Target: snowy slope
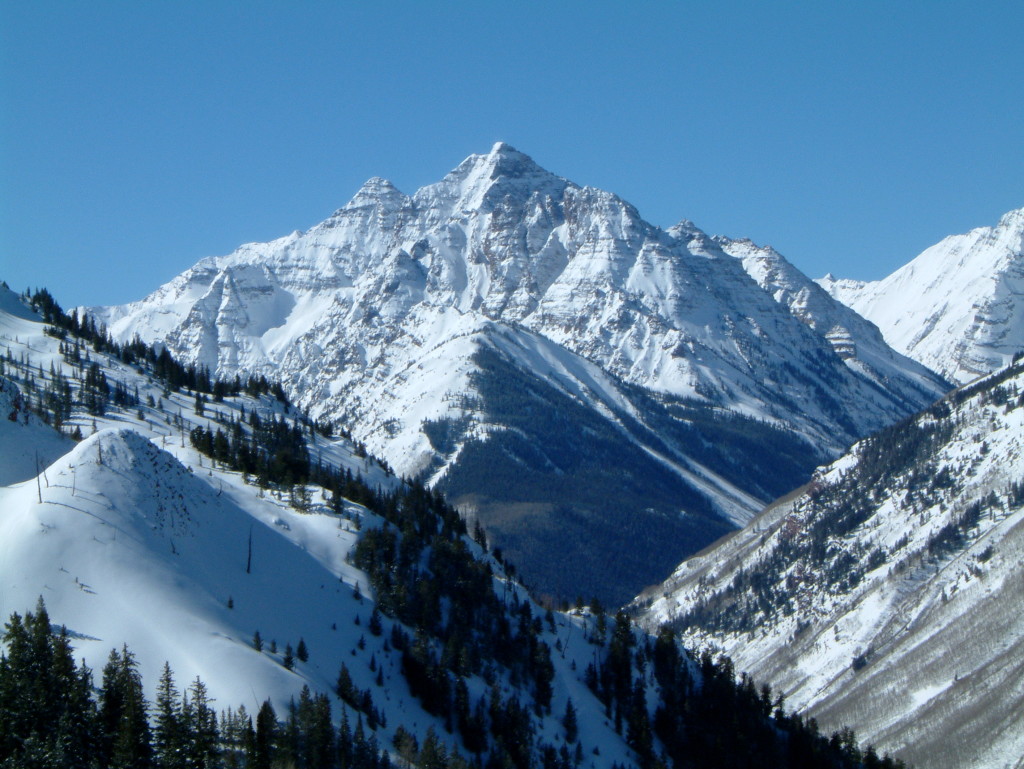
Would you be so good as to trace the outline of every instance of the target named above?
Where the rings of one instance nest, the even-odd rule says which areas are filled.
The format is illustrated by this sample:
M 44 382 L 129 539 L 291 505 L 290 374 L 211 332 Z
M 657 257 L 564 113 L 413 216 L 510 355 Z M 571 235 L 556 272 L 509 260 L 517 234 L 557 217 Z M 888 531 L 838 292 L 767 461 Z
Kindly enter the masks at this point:
M 813 329 L 827 340 L 835 352 L 853 371 L 884 389 L 889 382 L 905 379 L 916 383 L 919 392 L 934 392 L 935 378 L 933 371 L 899 354 L 887 344 L 878 328 L 856 313 L 798 270 L 772 247 L 761 247 L 748 240 L 733 240 L 722 237 L 715 237 L 723 250 L 740 260 L 748 274 L 779 303 L 790 310 L 793 316 Z M 912 410 L 917 398 L 907 399 L 907 407 Z
M 888 343 L 901 352 L 961 384 L 1006 364 L 1010 358 L 1024 347 L 1024 208 L 1005 213 L 995 227 L 982 227 L 960 235 L 949 236 L 883 280 L 868 283 L 825 276 L 819 283 L 831 294 L 877 325 Z
M 848 455 L 820 471 L 809 486 L 770 507 L 746 527 L 708 551 L 683 563 L 668 582 L 639 599 L 636 605 L 648 627 L 670 622 L 691 642 L 725 650 L 742 669 L 782 690 L 790 704 L 815 716 L 826 729 L 849 723 L 861 737 L 918 765 L 942 768 L 1011 766 L 1024 752 L 1024 604 L 1024 366 L 1019 363 L 958 392 L 918 416 L 856 445 Z
M 382 526 L 382 519 L 357 504 L 345 502 L 341 514 L 332 513 L 321 490 L 310 486 L 310 503 L 303 513 L 290 504 L 287 493 L 261 489 L 196 452 L 185 437 L 193 426 L 216 426 L 228 411 L 285 414 L 273 398 L 229 397 L 198 414 L 188 393 L 167 392 L 143 372 L 95 351 L 88 352 L 108 377 L 139 387 L 142 403 L 137 410 L 114 408 L 95 418 L 76 410 L 67 427 L 77 426 L 89 436 L 75 445 L 32 417 L 12 422 L 0 437 L 0 462 L 51 442 L 66 448 L 40 474 L 0 487 L 0 615 L 31 610 L 42 595 L 53 623 L 67 626 L 77 655 L 99 672 L 111 649 L 126 644 L 136 656 L 151 699 L 166 660 L 181 688 L 200 675 L 219 709 L 244 705 L 252 713 L 268 697 L 280 716 L 305 684 L 315 691 L 333 692 L 340 665 L 345 662 L 358 689 L 369 689 L 388 724 L 377 729 L 378 743 L 387 747 L 398 725 L 423 739 L 430 727 L 452 747 L 460 747 L 459 736 L 446 733 L 443 719 L 427 713 L 411 694 L 401 671 L 401 653 L 387 644 L 393 621 L 386 616 L 381 637 L 366 631 L 374 597 L 366 575 L 348 561 L 360 533 Z M 604 760 L 630 763 L 631 753 L 581 679 L 595 648 L 583 638 L 587 618 L 559 614 L 541 634 L 546 644 L 564 650 L 551 658 L 555 668 L 551 714 L 534 717 L 535 734 L 552 744 L 563 733 L 559 718 L 571 696 L 579 715 L 581 741 Z M 22 308 L 16 314 L 0 311 L 0 349 L 26 365 L 8 365 L 0 393 L 17 393 L 29 375 L 53 366 L 74 373 L 59 351 L 59 340 L 44 334 L 40 319 Z M 362 474 L 372 485 L 392 489 L 399 483 L 345 440 L 316 438 L 310 452 L 323 460 Z M 493 559 L 494 591 L 521 606 L 531 602 L 523 587 L 506 579 Z M 296 647 L 301 637 L 309 649 L 310 659 L 289 672 L 282 665 L 285 644 Z M 502 696 L 525 696 L 495 666 L 497 687 Z M 467 684 L 474 700 L 487 694 L 491 683 L 472 675 Z M 258 629 L 267 646 L 256 652 L 251 640 Z M 382 671 L 383 687 L 377 686 L 370 660 Z M 145 405 L 147 395 L 154 395 L 157 407 Z M 544 611 L 530 603 L 537 617 Z
M 0 465 L 0 485 L 6 485 L 36 477 L 40 470 L 72 448 L 72 443 L 45 425 L 32 413 L 19 389 L 2 375 L 13 363 L 2 361 L 4 357 L 17 355 L 19 361 L 34 353 L 31 349 L 23 348 L 20 341 L 0 345 L 0 445 L 5 447 Z M 0 316 L 6 319 L 7 336 L 17 338 L 19 332 L 30 337 L 38 334 L 38 317 L 20 302 L 15 294 L 5 287 L 0 286 Z

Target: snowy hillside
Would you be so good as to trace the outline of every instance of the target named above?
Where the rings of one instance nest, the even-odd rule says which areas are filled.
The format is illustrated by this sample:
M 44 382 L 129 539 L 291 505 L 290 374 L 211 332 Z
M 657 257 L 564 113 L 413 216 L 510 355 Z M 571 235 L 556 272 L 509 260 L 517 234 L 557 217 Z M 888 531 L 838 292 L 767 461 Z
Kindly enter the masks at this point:
M 559 545 L 570 561 L 590 563 L 577 588 L 615 604 L 667 574 L 672 565 L 807 476 L 812 467 L 860 437 L 929 403 L 947 388 L 938 377 L 886 349 L 873 332 L 861 341 L 856 323 L 810 324 L 715 241 L 689 224 L 666 232 L 644 221 L 632 206 L 610 193 L 574 184 L 537 166 L 529 157 L 500 142 L 488 154 L 471 156 L 440 181 L 407 197 L 384 179 L 370 179 L 349 203 L 324 222 L 276 241 L 244 245 L 230 255 L 205 259 L 143 300 L 120 307 L 88 308 L 122 342 L 137 335 L 224 376 L 258 373 L 282 380 L 299 406 L 321 420 L 339 420 L 401 475 L 427 478 L 479 517 L 540 589 L 562 596 L 568 585 L 536 565 L 550 559 L 527 540 L 579 523 Z M 528 452 L 518 445 L 523 428 L 504 406 L 526 392 L 552 445 L 576 445 L 581 455 L 627 457 L 597 480 L 530 435 Z M 621 530 L 649 531 L 652 543 L 679 542 L 679 547 L 630 564 L 632 583 L 603 578 L 600 565 L 622 546 Z M 478 469 L 486 463 L 510 481 L 502 485 L 482 483 Z M 778 456 L 782 464 L 767 469 L 754 459 Z M 589 500 L 569 488 L 604 489 Z M 580 419 L 559 416 L 566 399 Z M 815 305 L 836 305 L 820 291 Z M 600 537 L 596 553 L 580 545 Z M 677 531 L 681 513 L 688 531 Z
M 819 283 L 835 297 L 877 325 L 892 347 L 960 384 L 1005 365 L 1012 356 L 1024 348 L 1024 208 L 1006 213 L 995 227 L 981 227 L 964 234 L 947 237 L 883 280 L 868 283 L 826 276 Z
M 818 472 L 811 484 L 765 510 L 747 526 L 704 553 L 683 563 L 668 582 L 637 600 L 636 608 L 648 628 L 669 622 L 692 644 L 724 650 L 737 666 L 783 691 L 789 704 L 815 716 L 826 729 L 847 722 L 858 734 L 916 765 L 941 768 L 1014 766 L 1024 751 L 1024 604 L 1024 364 L 1019 362 L 949 396 L 921 414 L 857 444 L 848 455 Z
M 682 765 L 708 767 L 734 764 L 751 750 L 778 766 L 809 766 L 801 756 L 818 756 L 815 766 L 855 769 L 858 756 L 848 742 L 833 740 L 771 706 L 770 695 L 736 687 L 729 672 L 687 654 L 671 637 L 645 638 L 622 613 L 611 618 L 597 606 L 556 613 L 535 603 L 496 552 L 488 555 L 482 529 L 469 538 L 465 522 L 440 496 L 420 485 L 400 483 L 347 438 L 323 435 L 324 426 L 303 418 L 265 381 L 211 381 L 202 369 L 184 368 L 162 353 L 136 344 L 120 346 L 42 298 L 39 302 L 49 326 L 0 286 L 0 403 L 5 413 L 0 462 L 55 452 L 40 473 L 0 486 L 0 612 L 11 621 L 0 668 L 0 762 L 32 754 L 66 766 L 68 729 L 90 735 L 74 755 L 85 766 L 87 745 L 106 745 L 126 728 L 121 720 L 105 721 L 107 688 L 100 694 L 101 717 L 67 709 L 48 723 L 21 717 L 36 704 L 66 708 L 68 700 L 38 684 L 68 671 L 39 671 L 39 644 L 21 644 L 14 614 L 26 616 L 43 599 L 50 621 L 64 628 L 75 655 L 99 674 L 115 649 L 135 659 L 151 704 L 166 661 L 182 691 L 199 677 L 215 711 L 246 709 L 240 739 L 224 719 L 211 768 L 272 757 L 311 769 L 385 769 L 398 763 L 464 769 L 467 755 L 492 764 L 524 768 Z M 334 729 L 336 758 L 306 761 L 310 694 L 334 711 Z M 166 749 L 167 724 L 156 720 L 155 748 Z M 42 422 L 39 415 L 84 439 L 73 442 Z M 726 702 L 735 714 L 727 723 L 718 717 Z M 265 720 L 269 702 L 282 722 Z
M 194 449 L 187 435 L 198 426 L 217 427 L 242 410 L 284 417 L 282 405 L 272 398 L 229 397 L 196 413 L 194 396 L 171 391 L 135 366 L 126 366 L 110 356 L 85 348 L 81 351 L 113 381 L 138 389 L 141 405 L 123 409 L 111 404 L 105 415 L 93 416 L 76 409 L 64 428 L 92 433 L 76 446 L 31 415 L 7 424 L 0 447 L 4 459 L 56 443 L 67 449 L 38 475 L 0 488 L 0 614 L 25 613 L 42 597 L 54 622 L 67 627 L 78 656 L 99 672 L 111 650 L 126 644 L 136 656 L 151 699 L 165 660 L 181 684 L 201 676 L 218 708 L 245 706 L 252 715 L 268 697 L 280 715 L 305 684 L 315 692 L 334 692 L 344 662 L 358 691 L 369 691 L 379 719 L 377 740 L 386 747 L 400 725 L 422 738 L 431 726 L 451 748 L 462 749 L 458 736 L 446 733 L 444 719 L 427 711 L 409 689 L 392 628 L 413 632 L 384 614 L 381 630 L 370 630 L 375 603 L 371 576 L 352 564 L 355 545 L 367 531 L 389 529 L 383 517 L 356 503 L 331 504 L 326 491 L 308 485 L 304 502 L 275 485 L 265 489 Z M 560 719 L 571 696 L 579 715 L 579 739 L 589 752 L 596 745 L 606 760 L 628 762 L 631 754 L 622 738 L 607 726 L 601 706 L 579 678 L 595 648 L 584 637 L 585 618 L 559 614 L 540 635 L 550 649 L 557 642 L 563 653 L 555 656 L 551 714 L 535 723 L 535 739 L 551 741 L 562 731 Z M 17 380 L 37 394 L 52 383 L 50 368 L 77 382 L 58 339 L 45 334 L 40 317 L 0 311 L 0 352 L 6 360 L 0 395 L 8 405 Z M 377 487 L 396 488 L 398 482 L 344 439 L 328 441 L 318 435 L 310 447 L 320 460 L 360 474 Z M 498 563 L 490 561 L 495 571 L 492 589 L 510 603 L 543 614 L 518 584 L 503 578 Z M 491 663 L 502 696 L 530 695 L 528 685 L 503 679 L 501 663 Z M 470 698 L 486 697 L 491 687 L 479 675 L 465 677 Z M 308 661 L 295 660 L 292 671 L 284 667 L 285 651 L 297 650 L 300 640 L 309 651 Z M 6 308 L 18 301 L 7 289 L 0 289 Z M 252 644 L 257 630 L 264 642 L 260 652 Z M 353 707 L 348 714 L 353 725 L 361 712 Z M 151 395 L 160 407 L 144 405 Z

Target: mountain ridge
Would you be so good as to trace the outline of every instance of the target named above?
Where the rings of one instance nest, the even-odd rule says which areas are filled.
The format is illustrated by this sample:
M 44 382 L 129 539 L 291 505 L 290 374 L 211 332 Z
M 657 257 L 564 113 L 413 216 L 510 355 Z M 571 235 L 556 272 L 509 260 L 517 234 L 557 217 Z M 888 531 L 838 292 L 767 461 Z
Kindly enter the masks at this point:
M 1024 664 L 1017 591 L 1024 582 L 1019 556 L 1024 543 L 1024 467 L 1021 463 L 1024 421 L 1024 366 L 1019 361 L 947 396 L 926 410 L 855 445 L 847 455 L 818 471 L 810 484 L 769 507 L 740 531 L 680 565 L 671 579 L 633 604 L 648 628 L 668 621 L 691 643 L 724 651 L 742 669 L 780 689 L 790 703 L 818 719 L 826 727 L 841 720 L 871 741 L 917 764 L 944 768 L 1010 765 L 1020 751 L 1024 734 L 1012 714 L 1020 711 L 1024 690 L 1015 674 Z
M 1001 367 L 1024 345 L 1024 207 L 1005 213 L 994 227 L 978 227 L 964 234 L 948 236 L 882 280 L 870 282 L 836 278 L 830 274 L 817 281 L 836 298 L 879 326 L 891 346 L 961 384 Z

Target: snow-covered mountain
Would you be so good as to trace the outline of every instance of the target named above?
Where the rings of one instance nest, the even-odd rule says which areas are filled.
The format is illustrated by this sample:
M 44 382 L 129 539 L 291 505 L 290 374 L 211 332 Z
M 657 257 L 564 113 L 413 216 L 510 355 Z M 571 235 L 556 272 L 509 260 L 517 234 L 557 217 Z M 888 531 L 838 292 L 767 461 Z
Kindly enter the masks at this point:
M 948 236 L 884 279 L 872 283 L 832 277 L 831 273 L 818 282 L 835 297 L 877 325 L 890 346 L 956 382 L 964 383 L 1000 367 L 1024 347 L 1024 208 L 1006 213 L 995 227 L 981 227 L 964 234 Z
M 668 622 L 693 644 L 724 650 L 737 666 L 785 693 L 789 704 L 816 717 L 825 728 L 848 723 L 858 735 L 919 766 L 946 768 L 1017 766 L 1024 749 L 1024 552 L 1024 363 L 1018 362 L 954 393 L 922 413 L 855 445 L 849 454 L 819 471 L 808 486 L 776 502 L 741 530 L 699 556 L 684 562 L 667 582 L 638 599 L 635 607 L 649 628 Z
M 594 565 L 624 553 L 620 543 L 629 529 L 646 533 L 654 549 L 622 569 L 634 582 L 609 579 L 571 582 L 615 604 L 664 575 L 685 551 L 692 552 L 807 475 L 813 465 L 859 438 L 931 402 L 947 385 L 921 366 L 892 352 L 773 252 L 759 252 L 777 265 L 772 276 L 750 277 L 757 269 L 687 222 L 666 232 L 644 221 L 632 206 L 610 193 L 574 184 L 538 167 L 529 157 L 500 142 L 488 154 L 471 156 L 443 179 L 407 197 L 384 179 L 371 179 L 345 207 L 311 230 L 204 260 L 141 301 L 126 306 L 88 309 L 119 338 L 162 342 L 177 356 L 229 377 L 240 371 L 281 378 L 298 404 L 319 419 L 337 419 L 404 476 L 424 475 L 480 517 L 539 588 L 561 595 L 567 587 L 529 541 L 559 532 L 570 562 Z M 754 459 L 771 455 L 782 463 L 769 468 Z

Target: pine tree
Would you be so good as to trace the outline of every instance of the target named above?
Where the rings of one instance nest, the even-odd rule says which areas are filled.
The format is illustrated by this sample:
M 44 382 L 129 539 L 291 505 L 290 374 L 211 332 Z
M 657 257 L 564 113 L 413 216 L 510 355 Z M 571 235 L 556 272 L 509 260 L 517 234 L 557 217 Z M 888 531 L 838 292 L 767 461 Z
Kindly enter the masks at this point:
M 356 708 L 358 702 L 356 688 L 352 680 L 351 675 L 346 665 L 342 663 L 340 668 L 335 690 L 338 697 L 343 701 Z
M 303 638 L 301 636 L 296 649 L 296 656 L 299 661 L 303 662 L 307 662 L 309 657 L 308 650 Z
M 198 676 L 189 687 L 190 700 L 187 707 L 183 708 L 188 737 L 186 750 L 188 759 L 187 764 L 190 769 L 211 769 L 217 765 L 219 739 L 216 714 L 210 706 L 210 699 L 205 685 Z
M 100 714 L 103 731 L 103 745 L 108 765 L 113 769 L 148 769 L 151 765 L 152 752 L 149 727 L 146 715 L 147 705 L 143 693 L 142 682 L 133 653 L 124 645 L 120 654 L 113 650 L 103 672 Z
M 261 706 L 257 716 L 252 758 L 250 765 L 251 769 L 270 769 L 276 752 L 278 725 L 276 714 L 269 700 L 265 700 Z
M 155 723 L 153 732 L 155 765 L 161 769 L 185 769 L 185 737 L 183 720 L 179 700 L 179 693 L 175 685 L 169 663 L 166 662 L 157 689 Z
M 401 724 L 396 730 L 392 740 L 393 745 L 402 763 L 402 766 L 408 769 L 416 759 L 418 754 L 418 743 L 414 735 L 407 731 Z
M 349 769 L 352 763 L 353 751 L 352 747 L 353 741 L 353 737 L 349 723 L 347 708 L 342 707 L 342 714 L 341 721 L 338 732 L 337 745 L 337 752 L 338 766 L 342 769 Z
M 15 766 L 57 765 L 71 769 L 85 769 L 97 759 L 97 747 L 94 735 L 97 730 L 95 706 L 92 697 L 92 674 L 86 666 L 76 667 L 66 630 L 53 634 L 45 606 L 40 598 L 35 614 L 28 612 L 23 619 L 15 612 L 5 627 L 6 655 L 0 654 L 0 764 Z
M 562 721 L 563 726 L 565 730 L 565 738 L 567 743 L 571 744 L 577 741 L 578 733 L 578 728 L 576 711 L 571 698 L 568 698 L 565 711 Z
M 372 635 L 379 636 L 382 634 L 382 625 L 380 613 L 377 607 L 375 605 L 374 607 L 367 626 Z
M 287 643 L 285 649 L 282 662 L 284 667 L 288 670 L 292 670 L 294 666 L 294 653 L 290 643 Z
M 433 727 L 429 727 L 428 731 L 418 757 L 418 766 L 422 769 L 446 769 L 448 761 L 448 755 L 443 743 L 439 740 Z

